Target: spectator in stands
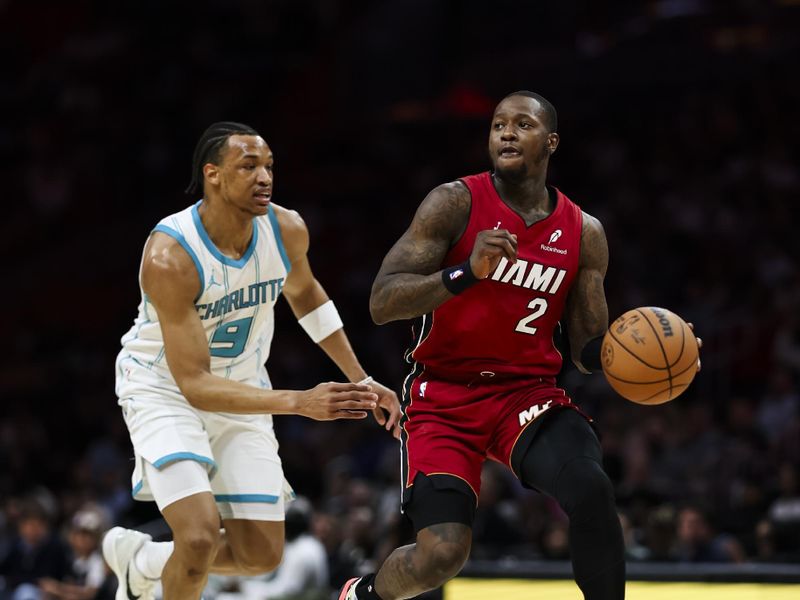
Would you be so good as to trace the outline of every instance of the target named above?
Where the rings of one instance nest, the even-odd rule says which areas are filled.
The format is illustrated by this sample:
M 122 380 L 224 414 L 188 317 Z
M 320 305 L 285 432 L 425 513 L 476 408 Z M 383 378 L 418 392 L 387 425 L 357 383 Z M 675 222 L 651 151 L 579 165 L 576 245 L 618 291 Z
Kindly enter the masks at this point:
M 72 518 L 68 534 L 68 542 L 72 552 L 72 562 L 70 571 L 62 581 L 47 577 L 39 580 L 39 586 L 47 600 L 111 600 L 113 596 L 112 585 L 104 587 L 108 573 L 99 549 L 102 534 L 108 529 L 108 517 L 99 507 L 90 505 L 79 510 Z
M 655 561 L 667 561 L 674 560 L 674 551 L 676 535 L 676 510 L 672 505 L 666 504 L 652 509 L 648 514 L 645 527 L 645 545 L 648 551 L 648 559 Z
M 341 586 L 355 569 L 356 563 L 343 551 L 342 544 L 343 538 L 342 523 L 336 516 L 325 512 L 317 512 L 312 519 L 311 529 L 313 536 L 322 543 L 327 555 L 328 569 L 331 587 L 336 588 Z
M 755 542 L 755 559 L 760 562 L 782 562 L 776 550 L 775 545 L 773 526 L 769 519 L 763 519 L 756 525 L 754 534 Z
M 786 429 L 800 412 L 800 395 L 791 371 L 785 368 L 776 366 L 769 375 L 767 392 L 761 401 L 757 416 L 757 421 L 763 433 L 771 443 L 777 442 Z
M 618 513 L 622 529 L 625 546 L 625 554 L 626 560 L 638 561 L 647 560 L 650 554 L 648 549 L 638 541 L 638 532 L 625 512 L 621 511 Z
M 769 507 L 768 514 L 776 552 L 782 555 L 788 560 L 800 560 L 800 476 L 797 465 L 787 462 L 780 464 L 778 474 L 778 481 L 779 495 Z
M 8 553 L 0 559 L 0 600 L 43 600 L 45 597 L 37 584 L 42 578 L 63 579 L 69 571 L 69 552 L 66 546 L 52 530 L 50 516 L 40 503 L 32 498 L 22 501 L 17 524 L 17 534 L 11 541 Z
M 679 561 L 686 562 L 744 562 L 744 552 L 738 541 L 731 536 L 715 533 L 704 512 L 698 506 L 686 506 L 679 511 L 677 519 L 677 533 L 676 556 Z

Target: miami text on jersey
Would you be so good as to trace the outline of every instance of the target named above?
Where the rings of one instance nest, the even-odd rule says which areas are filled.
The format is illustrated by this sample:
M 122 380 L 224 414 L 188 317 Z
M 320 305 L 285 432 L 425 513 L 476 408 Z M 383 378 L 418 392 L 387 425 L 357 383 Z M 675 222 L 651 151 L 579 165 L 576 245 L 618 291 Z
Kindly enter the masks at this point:
M 512 265 L 506 258 L 502 258 L 491 278 L 502 283 L 509 283 L 515 286 L 552 294 L 556 294 L 568 271 L 551 266 L 547 266 L 537 263 L 529 263 L 525 260 L 519 259 Z

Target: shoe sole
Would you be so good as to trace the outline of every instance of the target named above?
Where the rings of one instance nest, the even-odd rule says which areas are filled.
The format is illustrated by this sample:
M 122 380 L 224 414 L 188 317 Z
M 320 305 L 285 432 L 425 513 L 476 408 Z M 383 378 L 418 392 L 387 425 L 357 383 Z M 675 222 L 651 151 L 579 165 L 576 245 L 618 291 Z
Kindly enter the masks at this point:
M 352 587 L 353 587 L 360 578 L 352 578 L 346 582 L 342 588 L 338 600 L 346 600 L 347 595 Z M 126 598 L 121 600 L 127 600 Z

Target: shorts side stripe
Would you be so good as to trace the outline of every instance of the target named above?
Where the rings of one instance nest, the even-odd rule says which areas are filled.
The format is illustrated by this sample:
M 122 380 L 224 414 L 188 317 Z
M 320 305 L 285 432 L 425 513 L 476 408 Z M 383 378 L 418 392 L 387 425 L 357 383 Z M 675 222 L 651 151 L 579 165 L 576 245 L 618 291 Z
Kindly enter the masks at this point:
M 258 503 L 276 504 L 280 497 L 276 495 L 260 494 L 214 494 L 215 501 L 222 502 Z
M 401 494 L 401 513 L 403 509 L 406 489 L 411 485 L 409 481 L 410 473 L 410 460 L 408 448 L 408 442 L 409 438 L 406 426 L 410 418 L 407 412 L 413 402 L 412 389 L 414 382 L 424 371 L 424 364 L 413 361 L 412 356 L 414 350 L 427 338 L 432 328 L 434 313 L 423 315 L 419 337 L 413 349 L 409 349 L 406 355 L 406 360 L 413 363 L 412 370 L 404 381 L 402 389 L 401 406 L 402 415 L 400 420 L 401 442 L 400 464 L 401 474 L 400 480 Z

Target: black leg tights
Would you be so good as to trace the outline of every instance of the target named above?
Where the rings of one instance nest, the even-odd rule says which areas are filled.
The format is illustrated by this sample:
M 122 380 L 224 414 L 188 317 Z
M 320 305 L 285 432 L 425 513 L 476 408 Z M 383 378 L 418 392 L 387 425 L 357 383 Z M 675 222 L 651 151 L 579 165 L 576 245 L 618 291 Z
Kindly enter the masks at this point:
M 555 498 L 570 518 L 569 534 L 570 548 L 575 579 L 586 600 L 622 600 L 625 593 L 624 541 L 616 510 L 612 484 L 602 468 L 602 455 L 599 441 L 594 431 L 584 418 L 571 409 L 563 409 L 558 412 L 547 416 L 536 433 L 520 464 L 521 479 L 526 484 Z

